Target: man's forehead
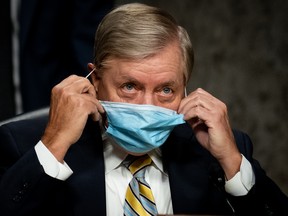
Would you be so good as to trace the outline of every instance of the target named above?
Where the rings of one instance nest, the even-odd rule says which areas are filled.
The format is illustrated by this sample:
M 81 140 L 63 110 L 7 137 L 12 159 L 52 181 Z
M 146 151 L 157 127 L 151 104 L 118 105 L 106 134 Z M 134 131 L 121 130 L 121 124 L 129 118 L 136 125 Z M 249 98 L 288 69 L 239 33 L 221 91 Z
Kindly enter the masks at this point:
M 157 74 L 166 73 L 172 73 L 181 74 L 182 72 L 182 64 L 179 63 L 168 59 L 167 60 L 163 59 L 160 60 L 151 58 L 147 59 L 137 59 L 139 60 L 129 59 L 114 58 L 107 61 L 106 60 L 105 68 L 108 69 L 113 69 L 114 72 L 116 68 L 116 70 L 120 72 L 127 74 L 131 72 L 144 72 L 148 74 L 152 74 L 157 73 Z

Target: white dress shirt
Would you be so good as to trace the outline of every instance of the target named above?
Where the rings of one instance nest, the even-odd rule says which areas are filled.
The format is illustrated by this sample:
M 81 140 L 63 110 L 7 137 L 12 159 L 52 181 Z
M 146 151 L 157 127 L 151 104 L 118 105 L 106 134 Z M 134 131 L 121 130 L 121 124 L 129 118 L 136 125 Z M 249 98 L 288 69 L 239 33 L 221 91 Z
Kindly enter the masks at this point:
M 130 172 L 122 163 L 125 158 L 126 158 L 127 154 L 115 144 L 114 144 L 112 140 L 105 136 L 103 137 L 104 143 L 105 174 L 106 182 L 106 199 L 107 215 L 111 216 L 114 215 L 123 215 L 123 209 L 127 187 L 133 176 Z M 162 163 L 161 158 L 161 153 L 159 149 L 158 149 L 149 153 L 154 165 L 147 167 L 145 174 L 145 179 L 150 186 L 154 197 L 158 212 L 158 214 L 173 214 L 168 174 L 164 172 Z
M 107 216 L 123 215 L 123 208 L 127 186 L 132 178 L 132 174 L 130 172 L 122 163 L 122 162 L 128 154 L 122 150 L 109 138 L 104 134 L 103 134 L 105 171 L 106 197 L 106 206 Z M 152 189 L 157 208 L 159 214 L 173 214 L 172 202 L 171 197 L 168 174 L 163 169 L 163 165 L 161 159 L 161 151 L 157 149 L 148 154 L 153 161 L 153 165 L 148 168 L 145 174 L 145 178 Z M 255 177 L 251 165 L 247 159 L 242 155 L 242 160 L 239 172 L 231 179 L 225 183 L 225 190 L 229 193 L 235 196 L 246 195 L 255 183 Z M 38 158 L 46 173 L 55 178 L 62 180 L 66 180 L 73 172 L 65 162 L 63 164 L 57 161 L 53 155 L 40 140 L 35 148 Z

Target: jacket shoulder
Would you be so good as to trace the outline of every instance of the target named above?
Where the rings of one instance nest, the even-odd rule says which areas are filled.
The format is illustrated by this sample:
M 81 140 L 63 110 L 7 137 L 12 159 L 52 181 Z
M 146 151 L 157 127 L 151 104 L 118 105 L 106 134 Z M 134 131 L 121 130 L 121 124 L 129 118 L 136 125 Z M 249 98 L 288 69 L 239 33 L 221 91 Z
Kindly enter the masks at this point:
M 19 116 L 8 121 L 4 123 L 0 127 L 0 149 L 13 148 L 17 148 L 21 152 L 25 152 L 33 146 L 40 140 L 45 128 L 48 121 L 48 112 L 40 115 L 34 116 Z

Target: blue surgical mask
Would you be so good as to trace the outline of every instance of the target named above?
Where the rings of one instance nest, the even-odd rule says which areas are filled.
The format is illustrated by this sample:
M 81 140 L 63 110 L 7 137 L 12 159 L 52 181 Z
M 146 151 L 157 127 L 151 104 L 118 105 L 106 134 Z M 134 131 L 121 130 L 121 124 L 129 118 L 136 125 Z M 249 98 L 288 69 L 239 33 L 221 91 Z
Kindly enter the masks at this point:
M 108 126 L 106 133 L 115 140 L 117 144 L 127 151 L 134 153 L 145 153 L 159 147 L 164 143 L 175 126 L 184 123 L 183 114 L 178 114 L 173 110 L 151 105 L 140 105 L 136 104 L 100 101 L 106 112 L 108 122 Z

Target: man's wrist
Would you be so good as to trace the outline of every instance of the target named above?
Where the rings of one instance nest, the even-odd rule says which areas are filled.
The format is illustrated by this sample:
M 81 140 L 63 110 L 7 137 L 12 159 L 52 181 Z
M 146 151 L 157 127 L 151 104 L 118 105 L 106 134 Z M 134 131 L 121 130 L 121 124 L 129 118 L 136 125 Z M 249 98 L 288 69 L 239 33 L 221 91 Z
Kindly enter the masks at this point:
M 242 159 L 240 167 L 240 171 L 235 174 L 230 180 L 226 181 L 225 186 L 225 188 L 226 192 L 232 195 L 237 196 L 241 196 L 246 195 L 253 186 L 255 183 L 255 176 L 251 165 L 249 161 L 242 155 Z
M 73 173 L 73 172 L 68 165 L 64 162 L 63 164 L 58 161 L 54 156 L 42 142 L 43 141 L 39 141 L 34 147 L 39 161 L 43 168 L 46 174 L 54 178 L 56 178 L 60 180 L 65 180 L 70 177 Z

